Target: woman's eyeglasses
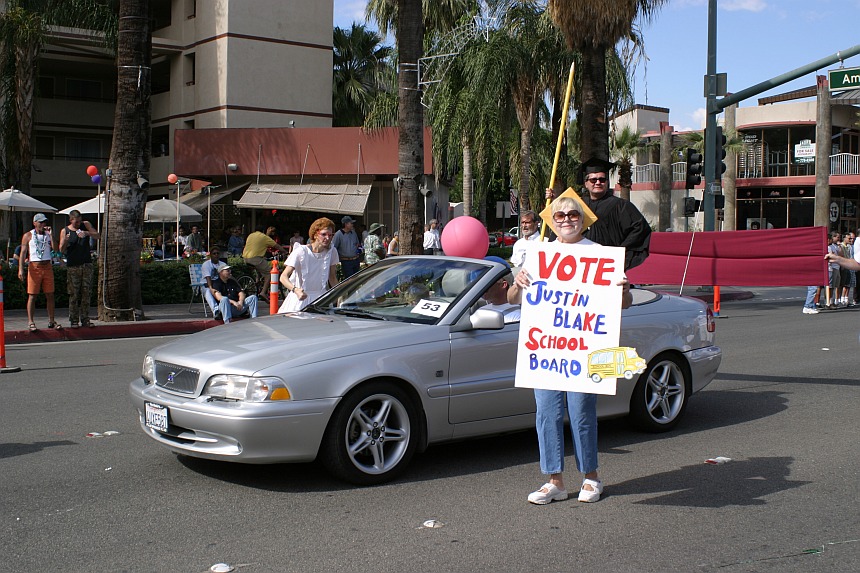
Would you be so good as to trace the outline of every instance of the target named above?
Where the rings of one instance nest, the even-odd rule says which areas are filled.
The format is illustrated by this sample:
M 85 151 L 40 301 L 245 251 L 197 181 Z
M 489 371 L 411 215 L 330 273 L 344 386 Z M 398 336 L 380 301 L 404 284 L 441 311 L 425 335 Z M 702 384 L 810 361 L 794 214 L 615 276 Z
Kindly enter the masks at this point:
M 607 182 L 607 177 L 595 177 L 591 178 L 588 178 L 585 180 L 593 184 L 598 182 L 603 183 Z
M 557 223 L 562 223 L 565 219 L 569 219 L 572 221 L 580 220 L 581 215 L 580 211 L 572 210 L 565 213 L 560 211 L 553 214 L 553 220 Z

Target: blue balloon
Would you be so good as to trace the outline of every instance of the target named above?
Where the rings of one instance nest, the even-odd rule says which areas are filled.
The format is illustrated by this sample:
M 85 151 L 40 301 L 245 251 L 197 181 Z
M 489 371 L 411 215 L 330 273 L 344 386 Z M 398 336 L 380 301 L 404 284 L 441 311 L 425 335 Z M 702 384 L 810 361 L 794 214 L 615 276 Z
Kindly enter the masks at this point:
M 100 184 L 101 182 L 101 176 L 100 174 L 96 174 L 92 176 L 91 179 L 94 184 Z

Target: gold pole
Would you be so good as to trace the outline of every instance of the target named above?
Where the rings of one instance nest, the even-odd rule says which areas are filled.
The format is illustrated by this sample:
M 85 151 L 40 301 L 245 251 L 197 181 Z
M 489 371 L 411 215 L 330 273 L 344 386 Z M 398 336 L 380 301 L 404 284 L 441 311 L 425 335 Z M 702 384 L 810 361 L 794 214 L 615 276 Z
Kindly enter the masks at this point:
M 562 143 L 566 130 L 569 106 L 573 85 L 575 66 L 575 62 L 571 63 L 569 75 L 563 107 L 564 112 L 562 117 L 553 164 L 549 186 L 550 189 L 554 187 L 557 171 L 558 164 L 562 147 Z M 541 230 L 540 241 L 544 240 L 547 225 L 541 225 Z M 550 206 L 550 201 L 548 198 L 546 202 L 546 207 Z

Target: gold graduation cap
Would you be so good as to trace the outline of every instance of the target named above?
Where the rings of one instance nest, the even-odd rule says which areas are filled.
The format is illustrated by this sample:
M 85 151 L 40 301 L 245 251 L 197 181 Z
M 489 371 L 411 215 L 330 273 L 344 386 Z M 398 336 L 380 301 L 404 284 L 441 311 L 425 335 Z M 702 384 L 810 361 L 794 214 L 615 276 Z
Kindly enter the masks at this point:
M 583 231 L 599 219 L 584 202 L 575 190 L 570 186 L 566 191 L 556 198 L 568 197 L 574 200 L 578 205 L 579 210 L 582 214 L 582 227 Z M 549 205 L 539 213 L 541 218 L 545 224 L 543 229 L 554 229 L 554 223 Z

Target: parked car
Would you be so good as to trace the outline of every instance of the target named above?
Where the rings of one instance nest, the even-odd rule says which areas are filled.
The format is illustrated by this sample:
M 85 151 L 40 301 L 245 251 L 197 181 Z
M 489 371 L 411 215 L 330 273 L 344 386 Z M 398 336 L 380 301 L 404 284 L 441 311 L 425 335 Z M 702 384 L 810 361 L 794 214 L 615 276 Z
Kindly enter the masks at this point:
M 130 395 L 145 434 L 176 453 L 208 459 L 249 463 L 307 462 L 318 458 L 336 476 L 357 484 L 377 484 L 393 478 L 403 471 L 415 452 L 437 443 L 533 428 L 535 406 L 532 390 L 513 387 L 519 323 L 505 324 L 501 313 L 478 307 L 483 293 L 509 271 L 505 265 L 488 260 L 430 256 L 403 256 L 380 261 L 334 287 L 301 312 L 240 321 L 187 336 L 152 349 L 143 360 L 142 376 L 130 383 Z M 617 395 L 598 397 L 599 418 L 629 416 L 640 426 L 656 432 L 673 428 L 684 414 L 689 397 L 713 380 L 721 360 L 721 349 L 714 344 L 714 320 L 707 306 L 699 300 L 634 288 L 634 305 L 623 311 L 621 346 L 633 347 L 647 363 L 644 372 L 619 379 Z
M 516 236 L 506 232 L 495 232 L 490 234 L 490 246 L 497 246 L 510 247 L 516 242 L 517 238 Z

